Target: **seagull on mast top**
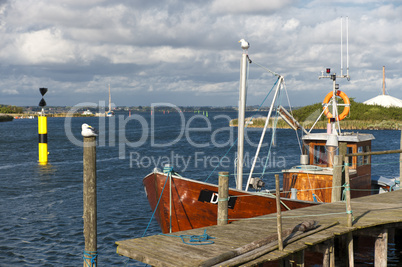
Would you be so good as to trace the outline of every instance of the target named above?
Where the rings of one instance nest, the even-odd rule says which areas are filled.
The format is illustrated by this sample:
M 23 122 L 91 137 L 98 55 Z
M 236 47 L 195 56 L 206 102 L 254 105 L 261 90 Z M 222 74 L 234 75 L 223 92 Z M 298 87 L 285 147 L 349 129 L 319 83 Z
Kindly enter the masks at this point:
M 241 39 L 241 40 L 237 42 L 241 43 L 241 48 L 244 50 L 248 50 L 248 49 L 250 46 L 250 44 L 246 41 L 243 39 Z

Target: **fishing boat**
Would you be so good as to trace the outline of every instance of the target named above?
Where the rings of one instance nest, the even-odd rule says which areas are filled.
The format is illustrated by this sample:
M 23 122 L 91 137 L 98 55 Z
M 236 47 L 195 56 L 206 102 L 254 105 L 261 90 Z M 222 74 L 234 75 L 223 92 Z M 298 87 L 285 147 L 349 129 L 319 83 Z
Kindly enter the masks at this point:
M 276 196 L 268 191 L 261 190 L 264 183 L 260 178 L 253 177 L 253 171 L 272 113 L 275 112 L 295 130 L 302 130 L 302 147 L 299 165 L 283 170 L 283 186 L 280 197 L 280 206 L 282 211 L 297 209 L 340 200 L 342 179 L 334 180 L 334 173 L 335 167 L 342 166 L 342 162 L 333 163 L 336 156 L 371 151 L 371 143 L 374 138 L 373 134 L 366 134 L 342 131 L 339 122 L 347 117 L 350 110 L 350 102 L 348 96 L 341 90 L 336 82 L 337 78 L 349 78 L 349 68 L 345 76 L 341 67 L 341 74 L 332 73 L 329 68 L 321 74 L 320 79 L 328 78 L 332 80 L 332 89 L 324 98 L 322 112 L 308 132 L 286 109 L 276 103 L 277 96 L 284 86 L 284 76 L 274 73 L 278 78 L 275 93 L 266 120 L 251 170 L 243 190 L 243 160 L 244 130 L 247 125 L 245 118 L 245 95 L 247 64 L 251 62 L 248 55 L 248 50 L 243 47 L 243 52 L 241 61 L 239 109 L 238 126 L 237 183 L 236 188 L 229 188 L 228 213 L 228 222 L 246 218 L 251 218 L 276 212 Z M 162 171 L 156 169 L 145 177 L 143 181 L 148 200 L 163 233 L 173 232 L 208 226 L 217 224 L 218 185 L 182 177 L 169 166 Z M 359 197 L 371 194 L 371 155 L 347 157 L 349 161 L 351 197 Z M 328 120 L 326 132 L 311 132 L 322 116 L 326 116 Z M 344 109 L 340 114 L 337 109 Z M 342 102 L 337 99 L 342 98 Z

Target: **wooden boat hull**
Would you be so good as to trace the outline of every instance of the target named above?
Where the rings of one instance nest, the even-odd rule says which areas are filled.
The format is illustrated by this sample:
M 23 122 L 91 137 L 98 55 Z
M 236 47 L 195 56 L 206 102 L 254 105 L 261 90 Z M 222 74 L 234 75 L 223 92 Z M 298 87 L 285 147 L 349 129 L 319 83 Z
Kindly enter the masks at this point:
M 171 213 L 170 210 L 170 182 L 166 180 L 166 174 L 155 172 L 146 176 L 143 181 L 147 195 L 148 200 L 163 233 L 168 233 L 171 225 L 172 232 L 180 231 L 209 226 L 217 224 L 218 186 L 211 184 L 184 178 L 173 175 L 171 181 Z M 241 219 L 256 217 L 276 212 L 276 200 L 275 196 L 271 195 L 248 192 L 233 189 L 229 189 L 229 205 L 228 214 L 229 222 Z M 296 209 L 319 204 L 319 203 L 281 198 L 282 203 L 281 208 L 284 211 L 288 209 Z

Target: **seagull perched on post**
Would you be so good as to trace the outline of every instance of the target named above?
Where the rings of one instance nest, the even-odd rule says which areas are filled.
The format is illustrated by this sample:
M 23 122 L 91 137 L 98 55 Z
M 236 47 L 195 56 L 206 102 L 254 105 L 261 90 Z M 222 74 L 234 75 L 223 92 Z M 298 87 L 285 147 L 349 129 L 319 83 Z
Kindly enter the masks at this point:
M 241 48 L 245 50 L 249 50 L 248 49 L 250 46 L 250 44 L 246 41 L 243 39 L 241 39 L 241 40 L 237 42 L 241 43 Z
M 83 124 L 82 125 L 82 133 L 81 131 L 82 136 L 86 137 L 97 136 L 98 136 L 98 134 L 97 130 L 92 127 L 89 125 L 85 123 Z

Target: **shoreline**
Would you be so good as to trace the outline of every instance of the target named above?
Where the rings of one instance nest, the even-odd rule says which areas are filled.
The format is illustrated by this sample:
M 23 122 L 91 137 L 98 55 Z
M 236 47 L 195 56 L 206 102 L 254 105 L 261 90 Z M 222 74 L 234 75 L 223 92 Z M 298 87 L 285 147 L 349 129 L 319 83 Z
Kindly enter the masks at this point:
M 344 121 L 341 121 L 340 124 L 341 129 L 346 130 L 402 130 L 402 121 L 396 120 L 374 120 L 370 121 L 354 120 L 348 120 Z M 246 126 L 252 128 L 264 128 L 266 118 L 259 117 L 252 120 L 252 123 Z M 283 129 L 292 129 L 286 122 L 279 118 L 277 122 L 276 128 Z M 327 129 L 327 121 L 320 121 L 313 127 L 316 129 L 324 130 Z M 309 121 L 301 124 L 306 130 L 309 130 L 314 123 Z M 237 127 L 237 119 L 232 119 L 229 124 L 230 127 Z M 271 119 L 268 128 L 272 128 L 273 119 Z M 246 118 L 245 120 L 246 124 L 250 118 Z

